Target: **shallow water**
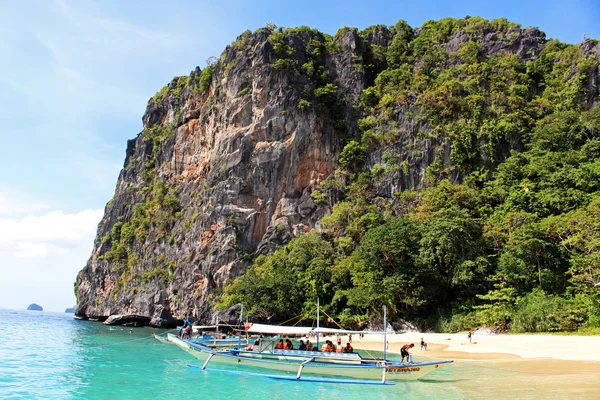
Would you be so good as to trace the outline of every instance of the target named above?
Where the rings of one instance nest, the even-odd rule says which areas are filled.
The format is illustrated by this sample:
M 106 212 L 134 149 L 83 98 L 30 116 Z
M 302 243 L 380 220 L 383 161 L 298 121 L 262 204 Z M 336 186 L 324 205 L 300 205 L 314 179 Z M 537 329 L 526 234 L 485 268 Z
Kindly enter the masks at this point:
M 593 398 L 595 391 L 585 386 L 579 392 L 568 383 L 581 378 L 583 385 L 587 377 L 572 374 L 563 382 L 552 374 L 523 373 L 505 366 L 468 362 L 457 362 L 427 375 L 424 380 L 398 383 L 394 386 L 373 386 L 282 381 L 188 368 L 186 364 L 199 364 L 198 360 L 175 346 L 161 343 L 151 337 L 152 332 L 162 333 L 166 331 L 148 328 L 110 328 L 100 323 L 74 320 L 72 315 L 44 312 L 0 310 L 0 398 L 5 399 L 156 399 L 206 398 L 217 399 L 343 399 L 354 398 L 363 400 L 399 398 L 408 399 L 522 398 Z M 415 357 L 415 361 L 426 361 L 426 357 Z M 212 368 L 220 368 L 216 362 Z

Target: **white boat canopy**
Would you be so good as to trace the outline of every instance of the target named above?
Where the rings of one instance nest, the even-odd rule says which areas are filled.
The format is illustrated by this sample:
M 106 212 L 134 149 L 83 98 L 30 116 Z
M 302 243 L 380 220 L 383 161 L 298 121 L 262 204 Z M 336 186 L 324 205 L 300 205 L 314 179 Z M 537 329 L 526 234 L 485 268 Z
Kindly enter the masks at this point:
M 288 326 L 283 326 L 253 323 L 247 330 L 248 333 L 260 333 L 280 335 L 284 334 L 299 335 L 308 335 L 311 333 L 338 334 L 351 334 L 368 333 L 368 331 L 359 331 L 340 329 L 316 327 Z
M 259 333 L 274 334 L 278 335 L 283 334 L 307 335 L 314 329 L 311 327 L 306 327 L 296 326 L 292 327 L 288 326 L 281 326 L 264 324 L 260 324 L 254 323 L 247 330 L 247 332 L 252 333 Z
M 344 329 L 326 328 L 321 327 L 317 328 L 312 329 L 314 332 L 330 334 L 346 334 L 377 333 L 383 333 L 381 332 L 374 331 L 358 330 L 348 330 Z
M 193 329 L 195 330 L 202 329 L 216 329 L 217 327 L 216 325 L 204 326 L 193 325 Z M 225 326 L 220 326 L 223 327 Z

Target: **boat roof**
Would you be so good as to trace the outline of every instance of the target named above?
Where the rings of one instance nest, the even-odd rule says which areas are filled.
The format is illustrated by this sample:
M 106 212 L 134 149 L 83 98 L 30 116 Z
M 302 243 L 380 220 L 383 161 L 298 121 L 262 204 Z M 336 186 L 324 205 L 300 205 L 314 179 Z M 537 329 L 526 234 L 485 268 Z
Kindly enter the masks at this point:
M 341 334 L 364 333 L 367 331 L 362 331 L 339 329 L 332 328 L 293 326 L 285 326 L 262 324 L 253 323 L 247 330 L 248 333 L 282 334 L 303 335 L 308 335 L 312 333 Z

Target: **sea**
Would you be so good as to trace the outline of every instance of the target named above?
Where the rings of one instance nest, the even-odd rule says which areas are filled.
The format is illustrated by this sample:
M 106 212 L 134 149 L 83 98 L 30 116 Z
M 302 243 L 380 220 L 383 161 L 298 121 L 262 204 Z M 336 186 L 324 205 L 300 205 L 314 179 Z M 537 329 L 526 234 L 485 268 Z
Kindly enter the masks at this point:
M 0 399 L 270 399 L 362 399 L 522 399 L 583 398 L 579 396 L 571 397 L 568 388 L 561 392 L 562 385 L 547 385 L 554 380 L 552 376 L 529 374 L 466 361 L 456 362 L 433 372 L 421 380 L 402 382 L 392 386 L 282 381 L 256 376 L 233 374 L 219 368 L 218 362 L 208 371 L 188 367 L 201 362 L 176 346 L 155 340 L 151 334 L 165 334 L 166 330 L 147 328 L 108 327 L 101 323 L 74 319 L 73 314 L 0 309 Z M 415 356 L 416 361 L 427 361 L 427 357 Z

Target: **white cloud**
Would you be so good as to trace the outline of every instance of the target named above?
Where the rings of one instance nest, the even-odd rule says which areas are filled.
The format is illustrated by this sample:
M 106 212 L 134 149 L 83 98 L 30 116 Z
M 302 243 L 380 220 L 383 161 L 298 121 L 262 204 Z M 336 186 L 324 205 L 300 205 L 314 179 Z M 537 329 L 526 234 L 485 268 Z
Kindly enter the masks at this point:
M 98 223 L 103 215 L 103 210 L 87 210 L 72 214 L 65 214 L 60 210 L 47 213 L 41 216 L 29 215 L 19 220 L 15 219 L 0 219 L 0 253 L 11 255 L 18 258 L 42 258 L 53 254 L 64 255 L 84 249 L 91 250 Z
M 4 215 L 19 214 L 30 214 L 37 213 L 46 210 L 50 207 L 43 202 L 36 199 L 33 196 L 10 187 L 0 186 L 0 216 Z

